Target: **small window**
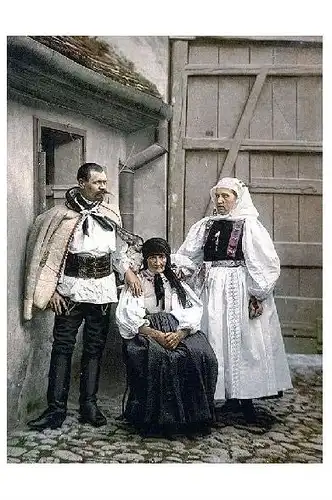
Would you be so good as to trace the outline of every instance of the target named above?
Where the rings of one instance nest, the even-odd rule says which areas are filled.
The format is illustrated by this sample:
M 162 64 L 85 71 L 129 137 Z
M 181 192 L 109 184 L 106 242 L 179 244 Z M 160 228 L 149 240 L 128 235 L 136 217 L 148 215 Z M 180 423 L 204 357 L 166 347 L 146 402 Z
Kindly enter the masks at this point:
M 80 165 L 85 162 L 86 132 L 66 125 L 58 124 L 34 118 L 35 122 L 35 187 L 35 202 L 36 215 L 48 209 L 57 204 L 63 203 L 64 196 L 67 189 L 77 183 L 76 177 L 77 171 Z

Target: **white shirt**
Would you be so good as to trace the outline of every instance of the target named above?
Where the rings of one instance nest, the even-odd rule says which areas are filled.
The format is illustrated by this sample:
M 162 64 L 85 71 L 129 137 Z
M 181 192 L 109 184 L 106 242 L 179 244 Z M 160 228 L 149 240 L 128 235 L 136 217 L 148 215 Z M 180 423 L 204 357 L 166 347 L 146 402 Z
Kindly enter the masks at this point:
M 77 226 L 69 246 L 69 253 L 82 254 L 99 257 L 112 252 L 112 261 L 114 269 L 118 272 L 122 278 L 129 267 L 129 260 L 126 255 L 128 245 L 116 235 L 116 231 L 105 231 L 98 222 L 94 220 L 92 216 L 88 214 L 87 216 L 89 231 L 89 235 L 85 235 L 82 228 L 83 220 Z M 85 302 L 97 304 L 103 304 L 111 302 L 117 302 L 117 290 L 114 272 L 108 276 L 97 279 L 91 278 L 87 279 L 67 276 L 63 274 L 58 282 L 57 291 L 62 295 L 76 302 Z
M 147 313 L 153 313 L 162 311 L 161 304 L 156 305 L 156 297 L 154 289 L 154 275 L 147 270 L 143 270 L 138 276 L 142 284 L 143 294 L 138 297 L 134 297 L 129 289 L 125 287 L 121 293 L 119 303 L 116 310 L 116 319 L 119 329 L 120 335 L 126 339 L 132 339 L 138 332 L 140 326 L 149 324 L 145 317 Z M 202 303 L 195 293 L 190 289 L 188 285 L 182 282 L 182 285 L 186 292 L 187 296 L 187 303 L 185 308 L 182 307 L 175 290 L 171 288 L 169 282 L 165 276 L 161 274 L 164 286 L 165 294 L 165 312 L 169 312 L 173 314 L 179 323 L 178 329 L 189 329 L 194 332 L 199 329 L 203 308 Z

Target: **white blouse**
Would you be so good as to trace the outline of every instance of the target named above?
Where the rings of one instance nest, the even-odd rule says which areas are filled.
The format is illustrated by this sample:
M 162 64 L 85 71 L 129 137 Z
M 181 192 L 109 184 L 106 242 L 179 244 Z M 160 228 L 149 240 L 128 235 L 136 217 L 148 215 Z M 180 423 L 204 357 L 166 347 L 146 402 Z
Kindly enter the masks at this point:
M 129 260 L 126 254 L 128 245 L 116 235 L 116 231 L 107 231 L 103 229 L 99 223 L 95 221 L 91 215 L 87 215 L 89 235 L 85 235 L 82 228 L 83 220 L 78 224 L 69 247 L 69 252 L 77 254 L 83 253 L 98 257 L 102 256 L 108 253 L 112 253 L 112 261 L 114 269 L 118 272 L 122 279 L 129 266 Z M 87 279 L 67 276 L 63 274 L 60 278 L 58 283 L 57 290 L 60 294 L 76 302 L 87 302 L 97 304 L 102 304 L 118 301 L 115 276 L 113 272 L 108 276 L 97 279 L 91 278 Z
M 147 270 L 144 270 L 138 275 L 142 285 L 143 292 L 140 297 L 134 297 L 128 288 L 122 290 L 116 312 L 116 319 L 119 329 L 120 335 L 125 339 L 131 339 L 137 334 L 140 327 L 149 324 L 145 314 L 159 312 L 163 310 L 160 304 L 156 306 L 156 298 L 154 288 L 154 274 Z M 165 307 L 164 311 L 172 313 L 179 323 L 178 329 L 189 329 L 194 332 L 199 329 L 203 310 L 201 301 L 188 285 L 182 282 L 182 285 L 187 295 L 187 303 L 185 308 L 182 307 L 175 290 L 171 288 L 169 282 L 165 276 L 161 274 L 164 286 L 165 294 Z
M 269 234 L 262 224 L 255 218 L 248 217 L 245 221 L 242 240 L 242 246 L 245 262 L 249 277 L 248 282 L 248 292 L 260 300 L 266 299 L 273 289 L 280 274 L 280 262 Z M 202 265 L 204 257 L 204 241 L 206 224 L 210 217 L 206 217 L 193 225 L 190 230 L 184 242 L 178 250 L 177 255 L 182 257 L 184 256 L 190 259 L 196 269 Z

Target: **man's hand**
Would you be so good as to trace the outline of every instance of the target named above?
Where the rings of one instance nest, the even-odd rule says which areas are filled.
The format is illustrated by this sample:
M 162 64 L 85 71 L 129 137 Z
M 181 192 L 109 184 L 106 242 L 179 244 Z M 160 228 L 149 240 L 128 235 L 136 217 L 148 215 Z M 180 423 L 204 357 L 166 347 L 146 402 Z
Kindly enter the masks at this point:
M 55 291 L 49 302 L 50 308 L 54 311 L 56 315 L 60 315 L 64 312 L 68 312 L 68 308 L 66 303 L 64 297 L 57 292 Z
M 136 274 L 129 268 L 128 269 L 125 274 L 125 282 L 131 291 L 133 296 L 137 297 L 141 295 L 142 293 L 142 289 L 140 281 Z

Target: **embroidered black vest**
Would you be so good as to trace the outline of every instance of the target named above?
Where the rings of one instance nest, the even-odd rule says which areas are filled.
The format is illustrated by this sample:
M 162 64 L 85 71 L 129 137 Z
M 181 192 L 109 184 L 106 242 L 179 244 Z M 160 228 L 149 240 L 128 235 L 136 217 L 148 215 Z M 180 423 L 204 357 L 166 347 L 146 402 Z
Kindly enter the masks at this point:
M 244 220 L 231 221 L 229 220 L 218 220 L 213 222 L 208 233 L 204 247 L 204 261 L 231 260 L 244 260 L 244 257 L 242 249 L 242 237 Z

